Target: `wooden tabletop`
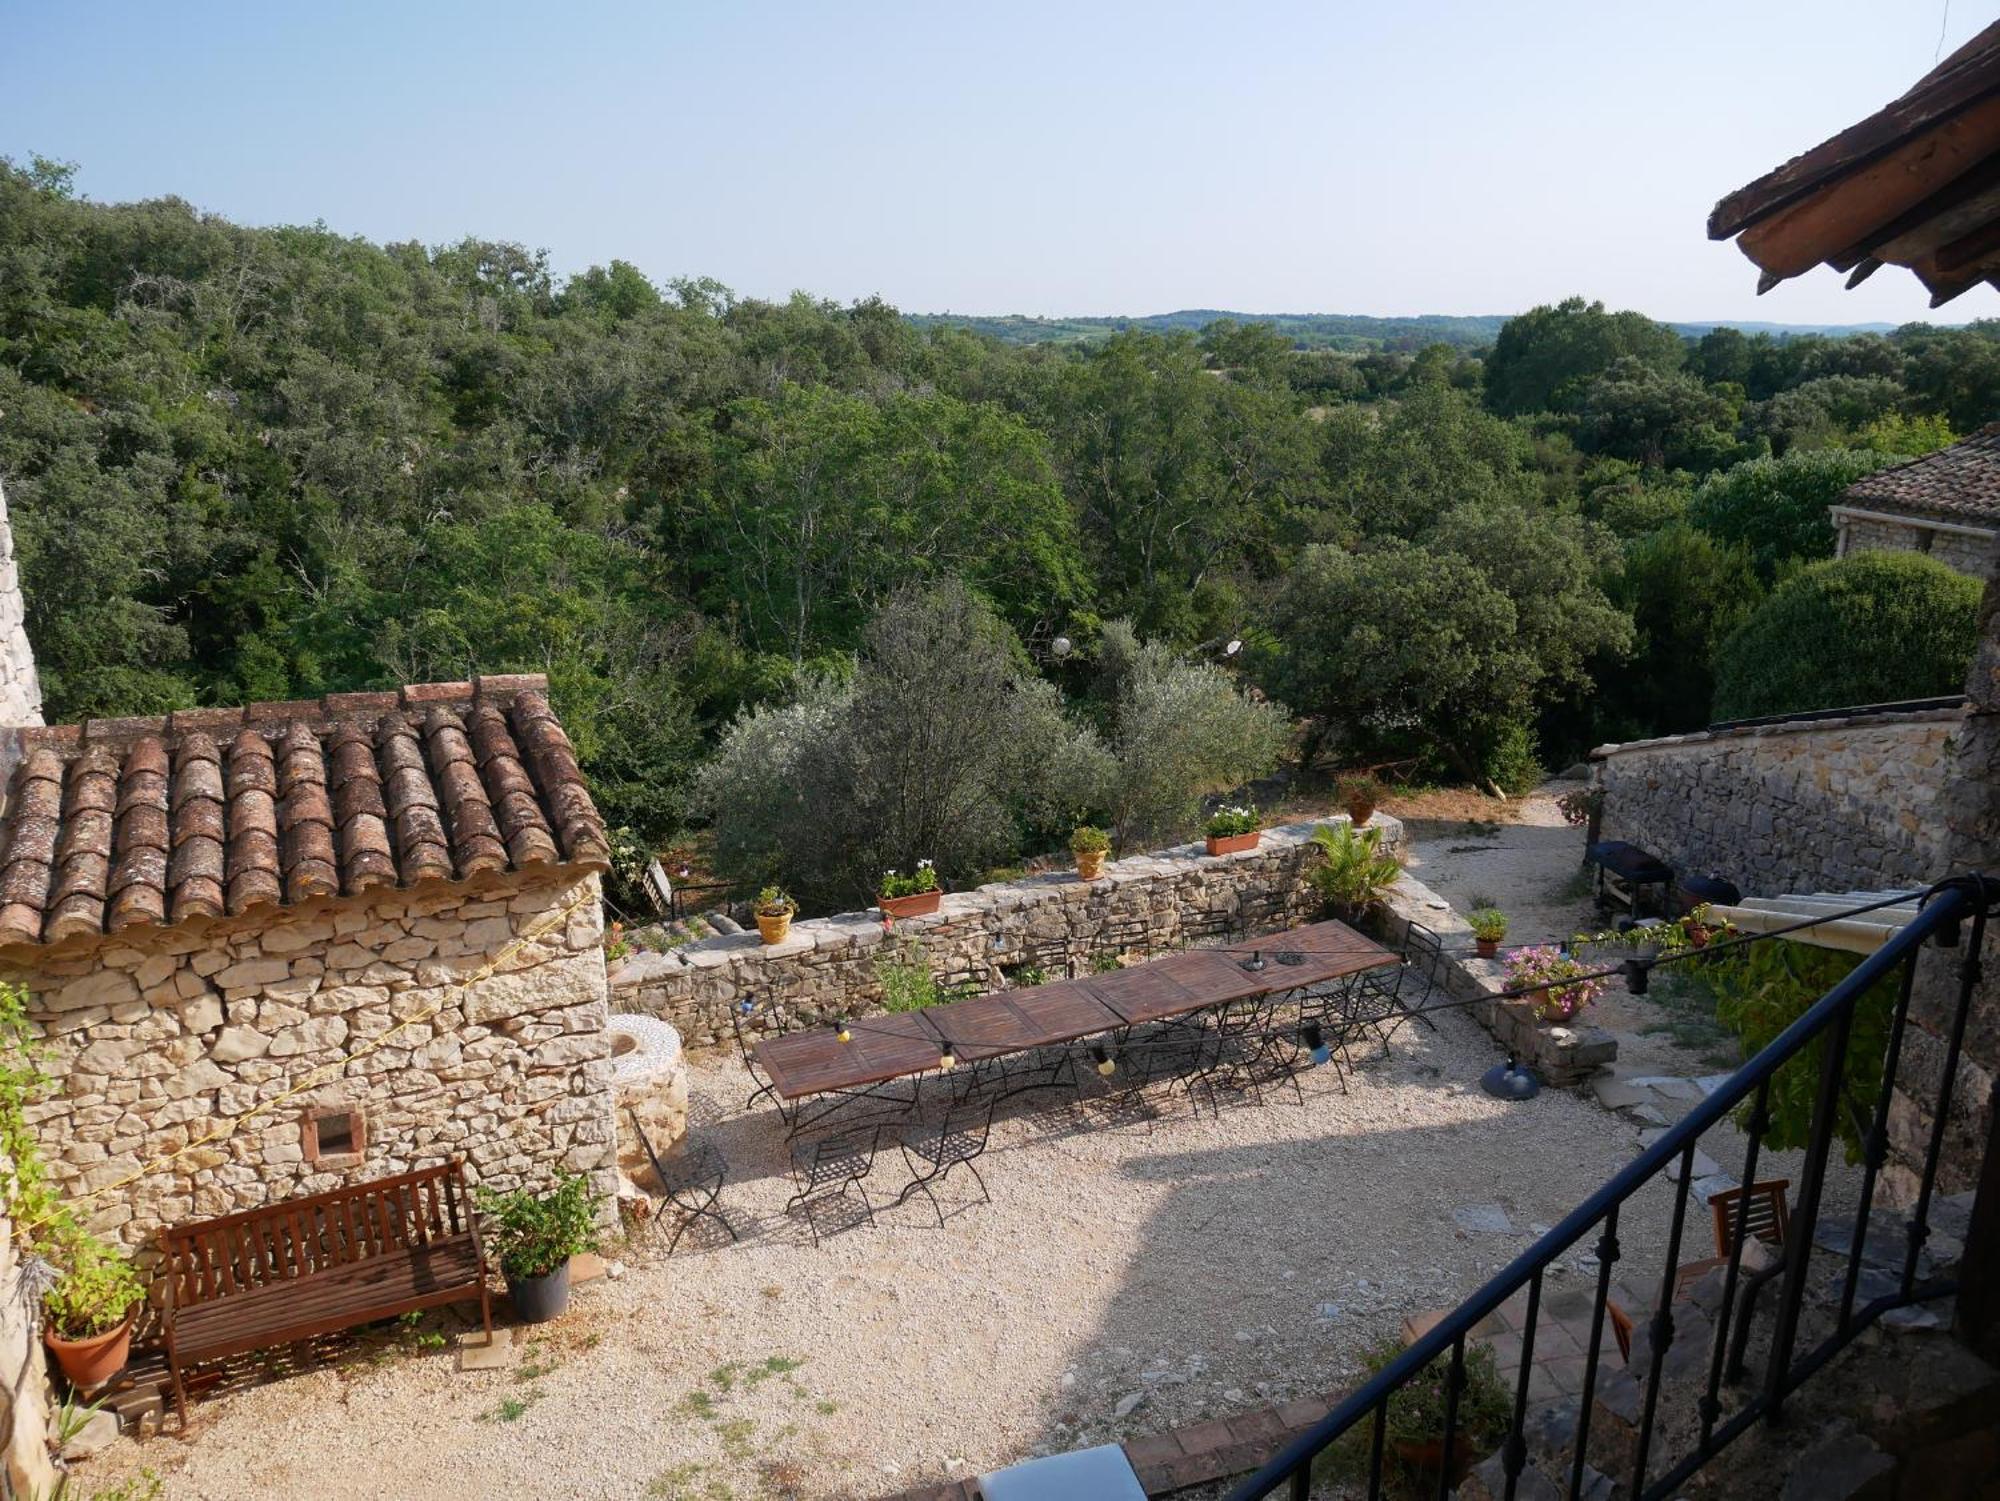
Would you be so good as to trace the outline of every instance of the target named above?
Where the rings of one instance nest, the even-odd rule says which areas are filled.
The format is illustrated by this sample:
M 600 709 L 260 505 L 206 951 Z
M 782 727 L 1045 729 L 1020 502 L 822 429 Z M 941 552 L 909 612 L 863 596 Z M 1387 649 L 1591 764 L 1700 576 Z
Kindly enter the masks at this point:
M 944 1041 L 962 1062 L 975 1062 L 1175 1017 L 1234 1001 L 1316 985 L 1399 962 L 1398 956 L 1340 922 L 1326 922 L 1237 942 L 1228 948 L 1188 950 L 1126 969 L 988 995 L 911 1012 L 867 1017 L 850 1022 L 850 1042 L 840 1043 L 833 1028 L 821 1027 L 759 1040 L 751 1050 L 779 1096 L 788 1100 L 831 1091 L 863 1088 L 938 1067 Z M 1245 968 L 1255 954 L 1262 968 Z

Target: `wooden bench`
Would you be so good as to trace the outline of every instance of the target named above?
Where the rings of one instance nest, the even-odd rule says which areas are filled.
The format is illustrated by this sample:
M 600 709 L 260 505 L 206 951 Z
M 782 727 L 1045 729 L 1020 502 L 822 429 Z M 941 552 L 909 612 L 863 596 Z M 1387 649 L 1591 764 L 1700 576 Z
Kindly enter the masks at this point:
M 190 1364 L 311 1338 L 415 1310 L 478 1298 L 489 1344 L 493 1330 L 485 1260 L 460 1159 L 442 1165 L 161 1231 L 166 1296 L 162 1329 L 181 1427 L 188 1421 L 183 1369 Z

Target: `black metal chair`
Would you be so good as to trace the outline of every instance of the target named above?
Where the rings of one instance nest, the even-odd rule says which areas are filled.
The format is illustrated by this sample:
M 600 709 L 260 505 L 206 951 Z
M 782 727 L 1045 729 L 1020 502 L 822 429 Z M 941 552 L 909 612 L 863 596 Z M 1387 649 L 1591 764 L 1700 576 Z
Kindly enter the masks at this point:
M 1437 932 L 1413 921 L 1408 924 L 1402 949 L 1402 963 L 1386 974 L 1379 971 L 1364 973 L 1360 988 L 1366 1000 L 1372 1001 L 1370 1023 L 1375 1029 L 1386 1057 L 1391 1037 L 1396 1029 L 1414 1018 L 1435 1033 L 1437 1024 L 1424 1013 L 1423 1004 L 1435 984 L 1442 961 L 1442 944 Z
M 730 1006 L 730 1016 L 741 1059 L 755 1087 L 747 1099 L 744 1109 L 748 1111 L 756 1108 L 758 1101 L 768 1096 L 778 1108 L 782 1119 L 790 1120 L 786 1102 L 777 1095 L 774 1084 L 757 1065 L 752 1048 L 753 1039 L 746 1033 L 745 1021 L 760 1014 L 760 1007 L 753 996 L 747 996 Z M 775 1029 L 757 1028 L 774 1036 L 782 1033 L 782 1026 Z
M 829 1219 L 837 1229 L 851 1228 L 861 1222 L 874 1223 L 872 1206 L 867 1196 L 864 1182 L 872 1170 L 882 1127 L 876 1125 L 793 1142 L 791 1149 L 792 1173 L 798 1188 L 782 1209 L 786 1215 L 802 1208 L 815 1246 L 821 1241 L 821 1219 Z M 834 1221 L 834 1211 L 854 1208 L 850 1190 L 858 1195 L 859 1212 Z
M 733 1243 L 739 1239 L 734 1227 L 717 1206 L 727 1175 L 727 1161 L 718 1146 L 706 1141 L 684 1143 L 682 1150 L 663 1160 L 654 1149 L 635 1110 L 628 1110 L 633 1128 L 666 1198 L 679 1212 L 679 1224 L 667 1248 L 671 1256 L 683 1235 L 698 1219 L 707 1218 L 721 1225 Z
M 996 1100 L 988 1100 L 981 1108 L 948 1113 L 936 1129 L 923 1128 L 910 1132 L 899 1142 L 911 1179 L 895 1200 L 898 1206 L 914 1192 L 921 1190 L 931 1202 L 941 1229 L 945 1218 L 932 1186 L 945 1180 L 952 1170 L 963 1165 L 979 1185 L 983 1202 L 991 1204 L 990 1193 L 975 1163 L 989 1143 Z

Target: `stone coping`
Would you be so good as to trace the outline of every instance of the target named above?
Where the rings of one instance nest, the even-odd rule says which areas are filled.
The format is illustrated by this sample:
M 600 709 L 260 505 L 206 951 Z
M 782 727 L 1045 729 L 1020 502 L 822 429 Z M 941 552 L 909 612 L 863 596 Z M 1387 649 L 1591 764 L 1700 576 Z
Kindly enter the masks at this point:
M 1885 728 L 1962 720 L 1969 711 L 1966 703 L 1949 707 L 1892 713 L 1860 713 L 1824 718 L 1801 718 L 1715 730 L 1705 729 L 1681 734 L 1627 742 L 1610 743 L 1593 748 L 1588 754 L 1589 761 L 1600 761 L 1627 753 L 1668 749 L 1759 737 L 1873 728 Z
M 894 932 L 910 936 L 977 923 L 988 917 L 1062 904 L 1081 893 L 1157 883 L 1185 872 L 1253 862 L 1274 849 L 1305 845 L 1319 826 L 1350 822 L 1344 813 L 1265 829 L 1258 848 L 1210 857 L 1199 842 L 1135 854 L 1106 864 L 1102 878 L 1086 883 L 1072 870 L 1050 871 L 1010 882 L 985 884 L 970 891 L 945 893 L 935 914 L 898 919 L 889 930 L 876 910 L 854 911 L 794 922 L 785 942 L 766 945 L 755 931 L 711 937 L 663 952 L 636 952 L 608 976 L 614 991 L 692 970 L 719 969 L 754 960 L 783 959 L 825 950 L 859 950 L 879 945 Z M 1381 829 L 1384 848 L 1400 848 L 1405 837 L 1401 821 L 1378 811 L 1366 827 Z

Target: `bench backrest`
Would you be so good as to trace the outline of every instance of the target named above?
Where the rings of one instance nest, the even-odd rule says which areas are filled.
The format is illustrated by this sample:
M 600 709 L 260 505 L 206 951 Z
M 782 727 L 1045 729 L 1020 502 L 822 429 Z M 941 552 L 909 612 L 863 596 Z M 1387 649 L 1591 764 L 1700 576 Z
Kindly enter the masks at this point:
M 471 1229 L 471 1210 L 461 1160 L 164 1230 L 160 1238 L 175 1306 L 205 1302 L 462 1234 Z

